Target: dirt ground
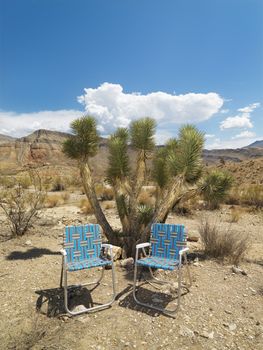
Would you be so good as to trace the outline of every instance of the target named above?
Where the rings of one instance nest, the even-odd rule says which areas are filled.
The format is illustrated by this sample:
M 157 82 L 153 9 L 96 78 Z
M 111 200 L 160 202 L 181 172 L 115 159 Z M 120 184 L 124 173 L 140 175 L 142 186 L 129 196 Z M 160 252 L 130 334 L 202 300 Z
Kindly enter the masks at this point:
M 61 260 L 60 253 L 64 224 L 93 221 L 91 217 L 86 217 L 79 213 L 79 209 L 74 204 L 45 210 L 28 234 L 20 238 L 0 242 L 0 349 L 54 349 L 58 350 L 75 349 L 94 349 L 98 350 L 111 349 L 203 349 L 216 350 L 225 349 L 254 350 L 263 348 L 263 215 L 259 213 L 244 213 L 238 222 L 232 224 L 233 229 L 248 232 L 252 244 L 245 261 L 240 265 L 247 275 L 232 273 L 232 266 L 207 259 L 194 260 L 201 248 L 200 243 L 189 243 L 192 258 L 190 267 L 193 280 L 193 284 L 189 292 L 183 295 L 181 301 L 182 308 L 173 319 L 164 315 L 136 305 L 132 296 L 132 285 L 133 271 L 123 268 L 116 261 L 117 291 L 116 301 L 111 308 L 95 313 L 85 314 L 75 317 L 68 317 L 63 310 L 63 295 L 59 287 Z M 76 290 L 70 299 L 71 307 L 81 304 L 87 305 L 91 299 L 95 302 L 100 302 L 110 298 L 111 288 L 111 270 L 105 270 L 105 278 L 100 286 L 91 292 L 86 288 Z M 184 223 L 192 233 L 197 231 L 202 212 L 196 212 L 192 217 L 170 215 L 167 222 Z M 165 306 L 169 301 L 161 291 L 154 294 L 153 289 L 144 285 L 141 290 L 142 296 Z M 219 211 L 206 213 L 223 225 L 229 225 L 229 208 L 225 207 Z M 72 283 L 94 277 L 99 273 L 96 268 L 85 272 L 70 274 Z M 119 223 L 114 209 L 109 209 L 107 215 L 112 224 L 118 228 Z M 0 216 L 0 232 L 3 236 L 8 230 L 4 217 Z M 175 277 L 175 272 L 168 272 L 165 277 Z

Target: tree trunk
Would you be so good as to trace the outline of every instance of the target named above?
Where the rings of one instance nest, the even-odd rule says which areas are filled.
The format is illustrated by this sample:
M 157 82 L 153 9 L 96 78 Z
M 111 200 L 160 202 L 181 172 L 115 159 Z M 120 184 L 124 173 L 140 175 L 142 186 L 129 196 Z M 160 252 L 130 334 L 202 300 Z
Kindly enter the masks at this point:
M 105 235 L 111 244 L 119 244 L 118 239 L 109 223 L 106 218 L 102 210 L 99 202 L 96 195 L 93 181 L 90 168 L 89 167 L 89 163 L 85 162 L 80 164 L 80 173 L 82 180 L 85 192 L 86 195 L 89 200 L 94 211 L 94 214 L 99 224 L 102 228 Z

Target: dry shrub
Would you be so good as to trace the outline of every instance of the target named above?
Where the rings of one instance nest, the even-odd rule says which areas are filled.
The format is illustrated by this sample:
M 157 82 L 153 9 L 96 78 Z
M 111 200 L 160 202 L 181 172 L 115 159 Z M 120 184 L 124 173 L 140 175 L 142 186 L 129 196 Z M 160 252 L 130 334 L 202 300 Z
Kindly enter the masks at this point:
M 21 185 L 23 189 L 28 189 L 32 184 L 31 178 L 27 175 L 25 175 L 23 176 L 17 177 L 17 182 Z
M 64 203 L 68 202 L 68 201 L 70 197 L 70 196 L 69 192 L 65 192 L 61 194 L 61 199 L 62 199 Z
M 248 235 L 243 233 L 237 232 L 231 230 L 230 225 L 227 227 L 221 224 L 211 223 L 208 218 L 202 218 L 199 228 L 199 232 L 204 246 L 205 255 L 206 254 L 211 257 L 223 260 L 226 258 L 231 262 L 236 265 L 243 259 L 244 255 L 247 250 L 249 246 L 249 240 Z
M 69 188 L 67 187 L 75 188 L 79 189 L 82 185 L 82 182 L 80 176 L 77 174 L 72 176 L 67 176 L 64 181 L 66 187 Z
M 113 187 L 102 185 L 104 184 L 96 184 L 96 188 L 95 189 L 97 197 L 100 198 L 101 201 L 112 200 L 114 199 L 114 192 L 112 188 Z
M 253 206 L 259 209 L 263 208 L 263 185 L 250 185 L 243 190 L 241 196 L 242 201 L 244 204 Z
M 14 188 L 6 190 L 0 193 L 0 206 L 3 210 L 8 222 L 11 232 L 13 236 L 22 236 L 29 228 L 32 224 L 37 215 L 38 210 L 42 208 L 45 198 L 45 192 L 43 192 L 41 187 L 41 183 L 37 184 L 35 183 L 34 188 L 30 191 L 22 187 L 19 182 Z
M 79 206 L 81 210 L 82 213 L 87 215 L 89 214 L 93 214 L 93 209 L 88 199 L 82 199 L 80 202 Z
M 147 191 L 145 191 L 145 190 L 141 192 L 138 198 L 138 201 L 139 205 L 143 205 L 150 206 L 150 207 L 154 205 L 155 201 L 154 197 L 152 197 L 151 193 Z
M 237 205 L 241 204 L 241 196 L 240 189 L 239 187 L 235 187 L 230 190 L 226 199 L 225 203 L 231 205 Z
M 55 192 L 59 191 L 63 191 L 65 190 L 65 186 L 61 178 L 60 177 L 56 177 L 53 183 L 51 191 Z
M 241 213 L 240 209 L 239 209 L 235 207 L 233 209 L 232 207 L 230 214 L 230 218 L 229 222 L 233 223 L 237 223 L 239 221 Z
M 105 202 L 104 207 L 106 209 L 111 209 L 115 208 L 115 203 L 111 201 L 107 201 L 109 202 Z
M 59 204 L 61 200 L 61 196 L 57 195 L 49 195 L 48 197 L 47 195 L 45 202 L 45 206 L 48 208 L 53 208 L 57 206 L 59 205 L 57 204 Z
M 16 182 L 14 178 L 12 177 L 5 176 L 1 176 L 0 179 L 0 186 L 2 186 L 4 188 L 14 188 L 14 187 L 16 184 Z

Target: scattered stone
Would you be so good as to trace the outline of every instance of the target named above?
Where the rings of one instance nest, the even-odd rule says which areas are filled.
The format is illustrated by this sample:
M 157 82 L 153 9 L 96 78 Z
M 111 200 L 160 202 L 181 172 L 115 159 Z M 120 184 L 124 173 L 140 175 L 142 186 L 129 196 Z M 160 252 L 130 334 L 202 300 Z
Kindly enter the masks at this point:
M 237 326 L 235 323 L 223 323 L 223 325 L 229 329 L 231 331 L 232 331 L 236 330 Z
M 72 310 L 75 312 L 79 312 L 86 311 L 87 310 L 84 305 L 78 305 Z
M 210 332 L 204 331 L 199 335 L 201 336 L 208 339 L 213 339 L 214 337 L 214 331 Z
M 226 312 L 224 313 L 231 314 L 232 314 L 232 311 L 228 310 L 223 310 Z
M 32 246 L 32 244 L 31 240 L 27 240 L 25 243 L 25 245 L 30 246 Z
M 184 337 L 188 337 L 191 338 L 195 337 L 195 336 L 194 332 L 190 329 L 184 326 L 181 326 L 180 329 L 179 334 Z
M 252 293 L 253 294 L 257 294 L 257 291 L 254 289 L 250 287 L 249 288 Z
M 170 287 L 169 290 L 170 288 L 170 293 L 173 294 L 177 293 L 178 289 L 178 282 L 174 282 L 168 287 Z
M 236 330 L 237 326 L 235 323 L 231 323 L 230 325 L 229 323 L 229 330 L 232 331 Z
M 134 264 L 134 259 L 131 257 L 120 261 L 121 268 L 122 267 L 123 267 L 127 269 L 132 269 Z
M 232 272 L 236 274 L 240 274 L 248 276 L 247 275 L 247 274 L 244 270 L 237 266 L 232 266 Z
M 152 300 L 154 303 L 161 303 L 162 301 L 163 300 L 157 297 L 153 297 Z
M 187 233 L 187 241 L 192 242 L 198 242 L 200 238 L 200 233 L 199 235 L 198 231 L 193 230 Z
M 113 244 L 112 248 L 113 256 L 113 260 L 115 261 L 121 258 L 122 254 L 122 248 L 118 246 L 114 246 Z M 108 248 L 107 254 L 107 258 L 110 259 L 111 259 L 110 251 Z

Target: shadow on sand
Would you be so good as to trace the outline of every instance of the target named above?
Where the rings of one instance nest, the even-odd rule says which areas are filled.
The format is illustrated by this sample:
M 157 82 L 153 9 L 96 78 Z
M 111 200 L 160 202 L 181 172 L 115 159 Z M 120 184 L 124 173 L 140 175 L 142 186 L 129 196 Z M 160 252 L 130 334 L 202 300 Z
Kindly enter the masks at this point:
M 48 289 L 35 291 L 39 296 L 36 303 L 36 310 L 49 317 L 56 317 L 61 316 L 67 314 L 64 305 L 64 288 L 54 288 L 52 289 Z M 89 308 L 100 304 L 94 303 L 92 299 L 91 293 L 97 286 L 90 290 L 82 286 L 72 286 L 68 288 L 68 297 L 69 309 L 72 310 L 81 307 Z
M 9 254 L 6 258 L 6 260 L 25 260 L 34 258 L 38 258 L 44 255 L 61 255 L 61 253 L 59 252 L 55 252 L 45 248 L 31 248 L 25 252 L 19 251 L 14 251 Z

